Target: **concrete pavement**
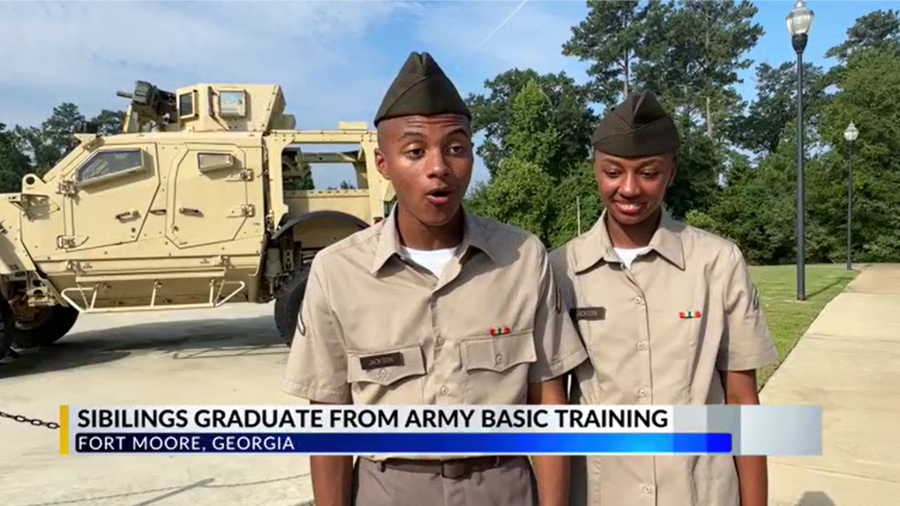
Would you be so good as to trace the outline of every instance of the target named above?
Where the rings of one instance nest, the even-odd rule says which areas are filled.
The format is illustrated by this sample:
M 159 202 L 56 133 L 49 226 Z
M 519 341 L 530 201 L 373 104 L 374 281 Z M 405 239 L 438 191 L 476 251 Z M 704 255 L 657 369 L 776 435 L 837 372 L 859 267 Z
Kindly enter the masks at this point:
M 823 455 L 819 457 L 770 458 L 770 506 L 895 506 L 900 504 L 900 265 L 865 265 L 856 279 L 826 306 L 761 392 L 763 404 L 815 404 L 823 406 Z
M 287 404 L 296 401 L 278 390 L 288 350 L 276 335 L 271 305 L 240 305 L 219 309 L 145 314 L 91 315 L 80 318 L 73 331 L 55 346 L 0 367 L 0 410 L 57 422 L 59 404 Z M 59 457 L 57 432 L 0 418 L 0 504 L 7 506 L 163 506 L 244 505 L 299 506 L 312 499 L 307 457 L 287 455 L 77 456 Z

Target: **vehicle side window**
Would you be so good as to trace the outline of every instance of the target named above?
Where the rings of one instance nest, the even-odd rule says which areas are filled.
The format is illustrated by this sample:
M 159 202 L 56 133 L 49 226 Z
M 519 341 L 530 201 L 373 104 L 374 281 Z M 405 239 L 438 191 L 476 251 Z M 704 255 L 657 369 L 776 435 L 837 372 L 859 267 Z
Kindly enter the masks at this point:
M 76 181 L 80 182 L 84 182 L 106 177 L 123 172 L 139 170 L 143 168 L 143 162 L 142 149 L 128 149 L 100 152 L 94 155 L 85 165 L 78 169 L 76 176 Z

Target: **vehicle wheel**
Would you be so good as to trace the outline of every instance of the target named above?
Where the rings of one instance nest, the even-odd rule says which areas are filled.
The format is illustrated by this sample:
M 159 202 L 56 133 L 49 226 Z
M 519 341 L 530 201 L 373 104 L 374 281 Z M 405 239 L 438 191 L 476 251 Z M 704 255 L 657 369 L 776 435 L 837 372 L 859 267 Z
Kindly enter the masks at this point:
M 10 322 L 6 323 L 4 331 L 12 335 L 12 344 L 17 348 L 24 349 L 51 345 L 66 335 L 76 323 L 79 313 L 75 308 L 58 305 L 52 306 L 36 307 L 15 314 Z
M 275 322 L 282 340 L 289 346 L 292 342 L 297 324 L 298 313 L 304 296 L 311 265 L 307 263 L 288 277 L 276 296 L 274 311 Z
M 15 353 L 12 348 L 13 340 L 13 335 L 9 332 L 6 331 L 7 326 L 11 320 L 12 313 L 6 300 L 0 297 L 0 361 L 8 357 L 13 358 L 15 357 Z

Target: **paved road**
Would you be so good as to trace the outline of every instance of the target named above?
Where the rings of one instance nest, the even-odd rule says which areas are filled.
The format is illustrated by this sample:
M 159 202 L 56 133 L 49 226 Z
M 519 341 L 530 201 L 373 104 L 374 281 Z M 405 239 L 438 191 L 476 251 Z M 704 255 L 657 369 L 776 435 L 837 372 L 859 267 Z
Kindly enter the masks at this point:
M 865 268 L 847 288 L 828 304 L 763 390 L 762 402 L 768 404 L 818 404 L 823 408 L 823 455 L 819 457 L 770 458 L 770 505 L 775 506 L 895 506 L 900 504 L 900 359 L 900 265 L 880 265 Z
M 287 347 L 280 343 L 273 323 L 271 305 L 236 305 L 223 309 L 146 314 L 92 315 L 81 318 L 72 332 L 52 348 L 0 367 L 0 410 L 56 421 L 60 404 L 279 404 L 299 402 L 279 392 L 278 386 L 286 359 Z M 297 506 L 312 499 L 307 457 L 264 455 L 221 456 L 209 455 L 164 456 L 58 456 L 56 431 L 0 419 L 0 502 L 5 506 L 105 506 L 248 505 Z

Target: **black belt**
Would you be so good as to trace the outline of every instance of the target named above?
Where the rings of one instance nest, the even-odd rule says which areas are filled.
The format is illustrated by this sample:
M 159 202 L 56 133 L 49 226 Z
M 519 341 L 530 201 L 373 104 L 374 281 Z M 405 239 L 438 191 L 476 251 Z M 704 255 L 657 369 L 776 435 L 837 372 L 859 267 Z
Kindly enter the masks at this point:
M 444 460 L 424 460 L 392 458 L 381 462 L 376 462 L 382 469 L 389 468 L 402 471 L 434 474 L 451 479 L 457 479 L 465 477 L 475 472 L 480 472 L 495 468 L 505 463 L 523 458 L 518 456 L 489 456 Z

